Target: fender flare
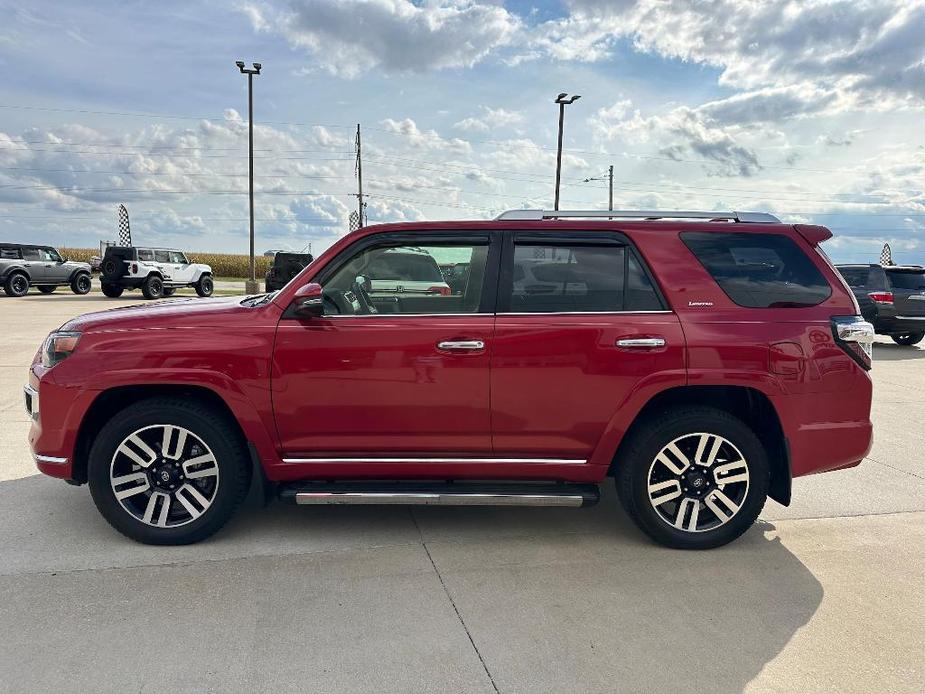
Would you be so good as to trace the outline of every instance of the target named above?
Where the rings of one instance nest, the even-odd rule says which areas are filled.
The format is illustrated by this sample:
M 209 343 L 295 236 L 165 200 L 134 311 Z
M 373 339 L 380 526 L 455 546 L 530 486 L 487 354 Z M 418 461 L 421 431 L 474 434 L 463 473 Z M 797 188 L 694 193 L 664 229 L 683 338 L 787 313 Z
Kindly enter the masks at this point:
M 90 276 L 92 281 L 92 270 L 82 268 L 78 268 L 73 270 L 70 274 L 67 279 L 67 283 L 72 283 L 76 278 L 80 274 L 86 274 Z
M 2 273 L 0 273 L 0 281 L 5 282 L 13 273 L 19 272 L 25 274 L 31 285 L 32 281 L 32 278 L 26 266 L 22 265 L 11 265 L 4 269 Z

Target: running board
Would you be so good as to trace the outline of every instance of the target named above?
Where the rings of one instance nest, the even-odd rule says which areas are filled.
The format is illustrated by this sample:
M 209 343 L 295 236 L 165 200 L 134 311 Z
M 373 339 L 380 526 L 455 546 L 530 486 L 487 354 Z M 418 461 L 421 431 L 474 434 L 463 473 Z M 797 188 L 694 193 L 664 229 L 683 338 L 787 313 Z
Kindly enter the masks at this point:
M 485 483 L 369 482 L 316 483 L 305 482 L 282 485 L 279 494 L 280 500 L 305 505 L 428 505 L 451 506 L 522 506 L 577 507 L 591 506 L 599 501 L 599 487 L 593 484 L 542 483 L 498 484 Z

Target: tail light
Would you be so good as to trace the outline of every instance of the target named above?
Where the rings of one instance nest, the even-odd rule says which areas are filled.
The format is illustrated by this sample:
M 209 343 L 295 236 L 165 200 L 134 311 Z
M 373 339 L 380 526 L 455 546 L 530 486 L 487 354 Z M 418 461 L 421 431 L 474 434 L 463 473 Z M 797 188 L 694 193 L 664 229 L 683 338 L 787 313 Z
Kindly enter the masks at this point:
M 867 294 L 875 303 L 892 305 L 894 302 L 894 297 L 892 292 L 888 291 L 879 291 L 877 292 L 871 292 Z
M 431 286 L 426 292 L 431 293 L 437 294 L 443 296 L 451 296 L 451 289 L 447 286 Z
M 866 321 L 860 316 L 840 316 L 832 318 L 832 330 L 836 343 L 865 370 L 870 370 L 872 363 L 872 347 L 875 333 L 872 324 Z
M 132 274 L 137 274 L 138 272 L 138 265 L 135 263 L 134 262 L 131 266 L 131 270 Z

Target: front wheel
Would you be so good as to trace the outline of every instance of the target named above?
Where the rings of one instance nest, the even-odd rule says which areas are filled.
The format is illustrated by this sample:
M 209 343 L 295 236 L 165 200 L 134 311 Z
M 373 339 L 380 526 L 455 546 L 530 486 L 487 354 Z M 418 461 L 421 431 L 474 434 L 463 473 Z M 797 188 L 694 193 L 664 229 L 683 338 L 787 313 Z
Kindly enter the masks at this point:
M 201 297 L 208 297 L 212 295 L 214 288 L 214 283 L 212 277 L 209 275 L 202 275 L 195 286 L 196 293 Z
M 117 530 L 131 539 L 147 544 L 170 545 L 189 544 L 209 537 L 225 524 L 243 500 L 250 482 L 250 468 L 240 435 L 229 421 L 211 408 L 199 403 L 169 398 L 158 398 L 143 401 L 121 411 L 103 427 L 91 447 L 88 469 L 88 480 L 93 500 L 101 514 Z
M 911 346 L 921 342 L 924 337 L 925 339 L 925 332 L 919 332 L 915 333 L 910 333 L 899 335 L 892 335 L 891 338 L 896 343 L 903 346 Z
M 142 291 L 144 298 L 151 300 L 152 299 L 158 299 L 162 298 L 164 288 L 163 281 L 158 275 L 151 275 L 146 279 L 142 285 Z
M 631 436 L 616 462 L 616 482 L 618 494 L 629 515 L 639 528 L 657 542 L 670 547 L 685 549 L 706 549 L 725 545 L 738 537 L 754 523 L 765 503 L 769 486 L 769 465 L 764 447 L 751 429 L 740 420 L 724 411 L 712 408 L 694 406 L 673 409 L 642 424 Z
M 80 273 L 74 277 L 70 284 L 71 290 L 75 295 L 86 295 L 91 291 L 92 283 L 90 274 L 86 273 Z

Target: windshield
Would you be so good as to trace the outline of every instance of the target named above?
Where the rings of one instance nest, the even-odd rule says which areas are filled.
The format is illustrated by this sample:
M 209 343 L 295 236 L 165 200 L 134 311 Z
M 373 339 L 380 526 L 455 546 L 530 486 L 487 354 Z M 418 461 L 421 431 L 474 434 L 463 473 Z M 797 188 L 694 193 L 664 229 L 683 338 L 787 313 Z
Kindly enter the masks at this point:
M 919 271 L 889 271 L 888 269 L 887 274 L 894 289 L 917 290 L 925 290 L 925 270 Z

